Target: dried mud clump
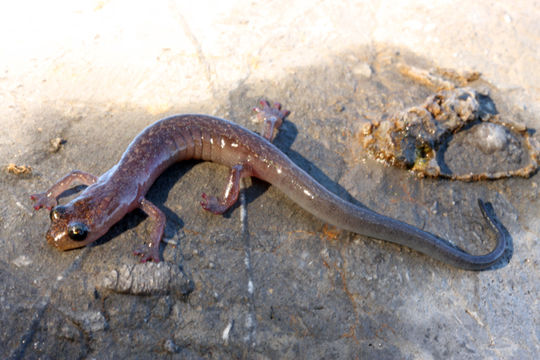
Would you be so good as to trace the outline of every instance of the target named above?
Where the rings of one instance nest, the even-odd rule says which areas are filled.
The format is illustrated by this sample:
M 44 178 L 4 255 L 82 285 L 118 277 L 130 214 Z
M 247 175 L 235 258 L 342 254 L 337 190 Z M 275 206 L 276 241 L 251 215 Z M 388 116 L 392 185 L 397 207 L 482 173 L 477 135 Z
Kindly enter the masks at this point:
M 392 165 L 411 170 L 421 176 L 441 177 L 466 181 L 486 179 L 497 179 L 515 176 L 529 177 L 538 167 L 537 152 L 533 146 L 526 128 L 501 121 L 491 100 L 488 95 L 471 88 L 464 87 L 442 91 L 429 97 L 423 105 L 415 106 L 379 122 L 365 124 L 360 135 L 362 145 L 376 158 Z M 485 154 L 499 151 L 508 153 L 509 157 L 518 157 L 527 151 L 530 159 L 527 164 L 517 169 L 508 170 L 490 169 L 486 171 L 468 171 L 463 174 L 455 174 L 448 171 L 439 163 L 450 139 L 459 132 L 477 125 L 475 140 L 467 143 Z
M 10 174 L 19 175 L 31 175 L 33 170 L 30 166 L 24 165 L 17 165 L 13 163 L 9 163 L 5 168 L 6 172 Z

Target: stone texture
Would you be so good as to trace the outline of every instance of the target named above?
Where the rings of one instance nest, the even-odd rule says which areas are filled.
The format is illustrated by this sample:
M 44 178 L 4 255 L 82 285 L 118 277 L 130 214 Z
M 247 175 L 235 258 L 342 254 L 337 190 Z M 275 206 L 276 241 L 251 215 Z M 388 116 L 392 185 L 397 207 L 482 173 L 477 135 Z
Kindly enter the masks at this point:
M 500 115 L 536 130 L 540 129 L 539 56 L 540 10 L 535 2 L 478 2 L 470 3 L 418 1 L 338 4 L 332 1 L 266 2 L 259 4 L 243 0 L 236 2 L 163 2 L 152 4 L 117 1 L 7 3 L 0 6 L 0 115 L 2 126 L 0 133 L 0 201 L 0 277 L 0 349 L 6 358 L 218 358 L 293 358 L 464 359 L 507 358 L 534 359 L 539 352 L 539 234 L 538 173 L 529 179 L 515 178 L 497 181 L 468 183 L 418 178 L 400 169 L 387 167 L 368 158 L 357 138 L 365 122 L 387 117 L 395 111 L 420 103 L 435 90 L 401 73 L 400 63 L 428 71 L 433 68 L 480 72 Z M 176 165 L 159 178 L 147 196 L 167 214 L 166 242 L 161 249 L 166 264 L 136 274 L 144 292 L 103 287 L 107 274 L 140 266 L 131 254 L 148 232 L 145 216 L 136 211 L 117 224 L 98 244 L 84 249 L 61 253 L 45 244 L 44 236 L 49 220 L 46 212 L 34 213 L 27 195 L 44 189 L 73 168 L 101 174 L 115 163 L 133 137 L 147 125 L 164 116 L 181 112 L 203 112 L 225 117 L 256 130 L 249 109 L 262 97 L 281 102 L 293 112 L 275 141 L 294 161 L 338 195 L 443 236 L 473 252 L 488 251 L 494 240 L 475 205 L 477 197 L 490 201 L 514 240 L 506 264 L 492 271 L 469 272 L 453 269 L 407 249 L 330 228 L 302 210 L 274 188 L 258 180 L 245 181 L 244 201 L 223 217 L 205 213 L 198 205 L 202 191 L 219 194 L 229 171 L 216 164 L 190 162 Z M 11 164 L 32 168 L 18 175 L 4 170 Z M 179 282 L 156 281 L 161 274 L 172 281 L 172 274 L 179 274 Z M 531 135 L 538 142 L 538 130 Z

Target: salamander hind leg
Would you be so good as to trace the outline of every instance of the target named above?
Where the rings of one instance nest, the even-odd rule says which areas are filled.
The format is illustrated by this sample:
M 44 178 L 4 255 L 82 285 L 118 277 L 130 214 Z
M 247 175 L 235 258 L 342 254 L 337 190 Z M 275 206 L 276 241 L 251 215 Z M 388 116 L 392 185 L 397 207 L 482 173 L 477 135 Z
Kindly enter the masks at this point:
M 257 113 L 257 117 L 263 122 L 262 136 L 271 142 L 274 138 L 277 132 L 274 130 L 278 130 L 282 124 L 284 118 L 290 114 L 290 111 L 282 108 L 281 104 L 276 102 L 271 106 L 269 102 L 265 100 L 260 100 L 260 107 L 255 107 L 253 110 Z
M 231 170 L 228 181 L 223 193 L 222 199 L 202 193 L 203 201 L 201 201 L 201 206 L 206 210 L 216 214 L 222 214 L 235 204 L 238 199 L 240 184 L 242 178 L 251 176 L 252 172 L 248 165 L 239 164 L 234 166 Z

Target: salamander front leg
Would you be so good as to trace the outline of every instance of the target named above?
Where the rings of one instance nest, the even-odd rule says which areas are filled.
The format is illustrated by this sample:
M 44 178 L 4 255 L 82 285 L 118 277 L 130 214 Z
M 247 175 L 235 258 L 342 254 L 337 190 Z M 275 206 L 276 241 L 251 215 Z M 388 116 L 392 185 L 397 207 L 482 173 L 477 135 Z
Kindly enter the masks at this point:
M 274 103 L 273 106 L 270 106 L 269 102 L 265 100 L 261 100 L 260 103 L 261 108 L 257 107 L 253 109 L 257 113 L 257 117 L 263 122 L 263 127 L 262 136 L 268 140 L 268 141 L 272 142 L 277 132 L 274 130 L 278 130 L 282 124 L 283 120 L 286 116 L 290 114 L 290 111 L 283 109 L 280 103 Z
M 231 170 L 228 181 L 223 194 L 223 198 L 218 198 L 202 193 L 203 200 L 201 204 L 204 209 L 215 214 L 222 214 L 233 205 L 235 204 L 238 198 L 240 186 L 240 182 L 242 178 L 252 176 L 251 169 L 243 164 L 239 164 L 234 166 Z
M 97 181 L 98 177 L 82 171 L 74 170 L 62 178 L 49 189 L 47 191 L 30 195 L 30 198 L 35 201 L 34 208 L 36 210 L 43 208 L 50 210 L 57 205 L 57 198 L 60 194 L 69 189 L 75 181 L 88 186 L 93 184 Z
M 159 256 L 159 246 L 163 235 L 166 222 L 166 218 L 162 211 L 152 203 L 143 197 L 138 207 L 147 214 L 151 223 L 150 242 L 146 244 L 134 251 L 134 255 L 141 256 L 141 262 L 145 262 L 151 260 L 157 263 L 160 261 Z

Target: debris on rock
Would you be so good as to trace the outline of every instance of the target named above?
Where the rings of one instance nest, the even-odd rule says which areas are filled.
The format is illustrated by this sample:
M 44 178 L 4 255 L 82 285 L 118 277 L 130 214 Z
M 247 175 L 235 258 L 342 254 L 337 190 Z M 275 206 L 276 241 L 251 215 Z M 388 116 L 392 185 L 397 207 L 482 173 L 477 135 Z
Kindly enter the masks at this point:
M 403 75 L 413 80 L 418 83 L 433 89 L 440 90 L 450 90 L 460 86 L 462 87 L 467 85 L 471 82 L 478 80 L 481 75 L 479 72 L 471 71 L 464 71 L 460 72 L 450 69 L 446 69 L 436 68 L 428 70 L 420 68 L 404 63 L 399 63 L 397 66 L 397 70 Z
M 17 165 L 13 163 L 9 163 L 5 168 L 6 172 L 11 174 L 18 175 L 28 175 L 32 174 L 32 169 L 30 166 L 24 165 Z
M 411 170 L 421 176 L 442 177 L 455 180 L 470 181 L 507 178 L 515 176 L 528 177 L 538 169 L 538 150 L 531 142 L 529 132 L 525 127 L 501 121 L 493 103 L 488 94 L 468 87 L 463 87 L 442 91 L 429 97 L 423 105 L 412 107 L 385 120 L 365 124 L 360 134 L 362 145 L 378 159 L 393 165 Z M 528 163 L 516 169 L 469 170 L 461 175 L 446 170 L 446 166 L 441 166 L 440 160 L 450 141 L 458 132 L 472 128 L 473 137 L 467 141 L 471 148 L 471 156 L 475 155 L 473 147 L 488 155 L 502 151 L 507 157 L 508 162 L 517 163 L 521 162 L 522 154 L 528 152 L 529 159 Z
M 101 276 L 102 280 L 98 287 L 102 289 L 109 290 L 114 292 L 138 295 L 161 295 L 170 293 L 184 297 L 188 296 L 194 289 L 194 283 L 176 266 L 166 262 L 154 263 L 149 262 L 133 265 L 124 265 Z
M 59 137 L 57 137 L 50 140 L 50 146 L 49 151 L 52 153 L 58 152 L 63 146 L 63 145 L 68 141 L 64 139 Z

